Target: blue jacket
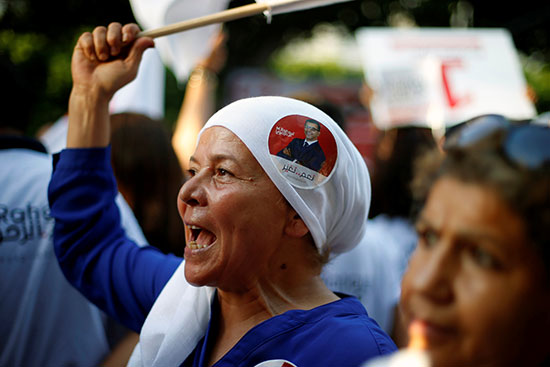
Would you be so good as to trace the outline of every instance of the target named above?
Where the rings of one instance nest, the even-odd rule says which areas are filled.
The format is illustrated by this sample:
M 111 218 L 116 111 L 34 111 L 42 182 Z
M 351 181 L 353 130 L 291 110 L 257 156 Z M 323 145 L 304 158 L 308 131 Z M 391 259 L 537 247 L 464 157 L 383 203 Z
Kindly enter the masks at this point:
M 151 246 L 143 248 L 137 246 L 127 238 L 119 223 L 118 209 L 115 204 L 116 185 L 110 164 L 110 148 L 65 149 L 54 160 L 54 170 L 49 188 L 50 213 L 56 220 L 54 232 L 54 246 L 61 268 L 71 283 L 101 308 L 132 329 L 139 332 L 150 309 L 163 288 L 183 259 L 172 255 L 165 255 Z M 396 347 L 392 341 L 368 315 L 359 301 L 351 296 L 310 310 L 292 310 L 267 320 L 251 329 L 215 366 L 253 366 L 267 360 L 286 360 L 298 366 L 358 366 L 369 358 L 394 351 Z M 215 321 L 219 314 L 216 301 L 214 301 L 210 323 L 206 335 L 186 361 L 182 361 L 182 366 L 203 366 L 216 334 Z

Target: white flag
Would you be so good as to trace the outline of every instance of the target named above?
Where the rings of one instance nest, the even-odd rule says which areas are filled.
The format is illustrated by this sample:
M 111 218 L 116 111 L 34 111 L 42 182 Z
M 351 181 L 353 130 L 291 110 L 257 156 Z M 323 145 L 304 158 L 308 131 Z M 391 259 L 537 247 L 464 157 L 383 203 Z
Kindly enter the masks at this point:
M 180 82 L 185 82 L 192 69 L 198 61 L 208 56 L 212 39 L 220 30 L 221 24 L 216 24 L 191 30 L 156 39 L 155 43 L 163 62 L 174 74 Z M 221 11 L 227 8 L 230 0 L 129 0 L 135 17 L 143 29 L 154 29 L 185 20 L 191 19 Z

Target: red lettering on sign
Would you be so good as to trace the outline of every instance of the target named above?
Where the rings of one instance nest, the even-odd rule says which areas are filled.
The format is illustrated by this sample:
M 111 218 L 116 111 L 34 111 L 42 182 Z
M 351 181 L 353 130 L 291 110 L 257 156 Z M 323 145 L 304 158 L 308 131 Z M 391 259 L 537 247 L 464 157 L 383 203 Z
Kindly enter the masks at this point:
M 456 68 L 460 68 L 463 66 L 460 59 L 455 59 L 451 60 L 444 60 L 441 64 L 441 73 L 443 86 L 446 98 L 449 105 L 451 109 L 456 107 L 461 104 L 463 104 L 470 101 L 470 97 L 468 95 L 460 96 L 456 96 L 452 91 L 451 84 L 449 78 L 450 69 Z

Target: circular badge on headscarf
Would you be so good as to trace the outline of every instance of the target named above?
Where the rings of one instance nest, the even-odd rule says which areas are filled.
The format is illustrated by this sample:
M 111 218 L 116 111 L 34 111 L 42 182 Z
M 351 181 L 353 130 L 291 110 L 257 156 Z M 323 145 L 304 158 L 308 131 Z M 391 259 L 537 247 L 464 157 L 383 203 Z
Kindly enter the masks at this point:
M 330 177 L 337 160 L 337 146 L 333 135 L 329 129 L 317 120 L 302 115 L 290 115 L 284 117 L 275 123 L 271 130 L 269 137 L 269 149 L 272 159 L 280 174 L 284 177 L 293 185 L 300 188 L 314 188 L 322 184 Z

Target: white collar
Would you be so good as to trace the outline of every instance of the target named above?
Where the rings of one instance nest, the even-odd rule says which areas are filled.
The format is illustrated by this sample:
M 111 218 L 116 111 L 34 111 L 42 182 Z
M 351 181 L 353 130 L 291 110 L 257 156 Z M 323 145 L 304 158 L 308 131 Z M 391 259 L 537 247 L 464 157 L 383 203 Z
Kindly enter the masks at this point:
M 136 346 L 128 363 L 128 367 L 154 367 L 179 366 L 194 350 L 201 338 L 205 335 L 210 317 L 212 299 L 215 293 L 215 288 L 209 287 L 194 287 L 186 281 L 184 273 L 185 261 L 182 262 L 163 289 L 148 315 L 141 330 L 139 342 Z

